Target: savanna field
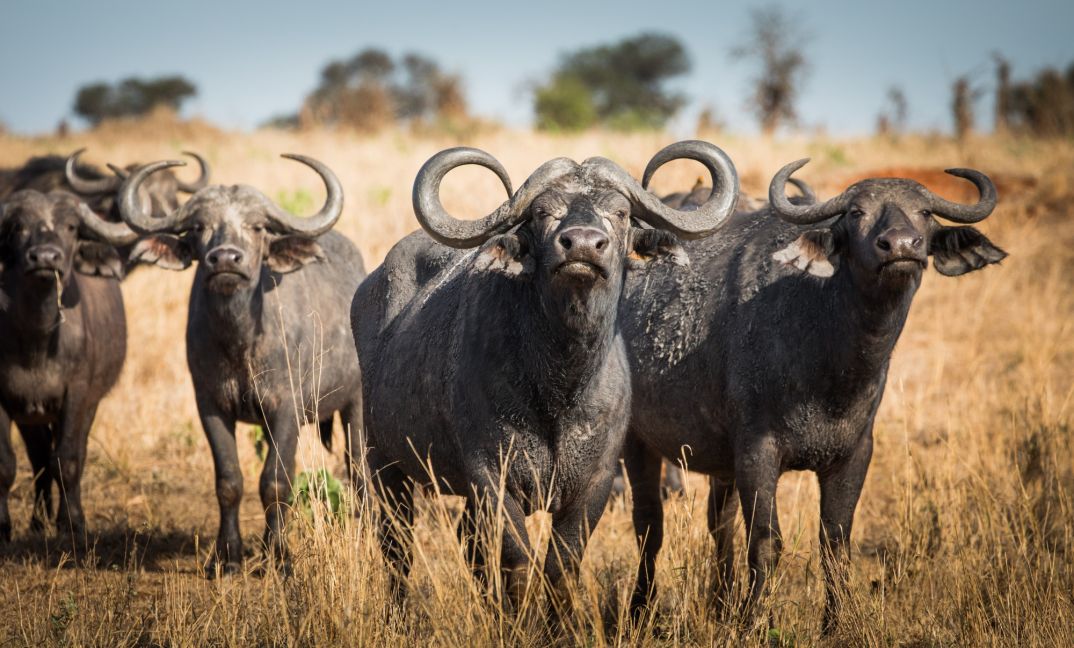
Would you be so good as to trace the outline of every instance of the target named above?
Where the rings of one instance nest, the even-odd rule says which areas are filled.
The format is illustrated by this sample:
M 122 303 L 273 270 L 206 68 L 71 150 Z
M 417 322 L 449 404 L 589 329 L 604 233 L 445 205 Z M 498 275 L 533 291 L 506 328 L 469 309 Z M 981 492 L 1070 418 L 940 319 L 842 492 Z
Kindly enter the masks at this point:
M 952 200 L 974 200 L 973 186 L 939 172 L 951 166 L 975 167 L 993 176 L 1000 191 L 999 208 L 980 228 L 1011 256 L 1000 265 L 953 279 L 928 270 L 895 353 L 877 423 L 873 461 L 855 519 L 851 598 L 844 605 L 845 618 L 833 638 L 820 637 L 823 589 L 818 550 L 817 489 L 813 474 L 789 473 L 780 482 L 779 507 L 786 548 L 769 600 L 777 631 L 745 632 L 735 618 L 717 619 L 706 605 L 714 549 L 705 524 L 707 482 L 696 475 L 666 503 L 666 536 L 656 575 L 661 586 L 655 612 L 632 626 L 627 608 L 637 560 L 627 496 L 611 500 L 589 546 L 563 641 L 583 645 L 736 645 L 1064 646 L 1074 641 L 1074 143 L 984 136 L 961 143 L 946 137 L 906 136 L 900 139 L 757 138 L 701 133 L 727 151 L 738 167 L 745 194 L 761 198 L 779 166 L 805 156 L 814 160 L 799 173 L 825 199 L 866 175 L 909 175 Z M 402 608 L 389 599 L 388 573 L 368 517 L 332 513 L 333 499 L 313 495 L 299 505 L 290 527 L 295 572 L 283 579 L 256 549 L 265 521 L 256 489 L 260 467 L 257 429 L 240 425 L 237 433 L 245 483 L 241 523 L 249 554 L 244 574 L 215 581 L 202 576 L 219 523 L 212 460 L 199 423 L 185 357 L 186 306 L 193 274 L 140 267 L 123 284 L 130 341 L 121 382 L 101 404 L 91 437 L 82 491 L 93 550 L 77 567 L 55 533 L 31 535 L 32 474 L 18 435 L 13 433 L 20 470 L 10 499 L 15 541 L 0 548 L 0 646 L 43 645 L 345 645 L 545 645 L 538 621 L 541 600 L 530 600 L 518 617 L 500 614 L 471 576 L 455 532 L 459 500 L 420 498 L 411 595 Z M 562 137 L 515 130 L 489 130 L 454 138 L 415 135 L 400 130 L 369 137 L 320 131 L 231 133 L 193 122 L 107 126 L 65 139 L 0 136 L 0 166 L 16 166 L 30 156 L 87 148 L 86 162 L 123 164 L 175 157 L 186 148 L 204 154 L 213 167 L 213 182 L 252 184 L 298 214 L 312 214 L 325 196 L 317 175 L 278 154 L 298 152 L 326 162 L 342 180 L 347 202 L 337 228 L 356 242 L 372 270 L 396 240 L 418 227 L 411 210 L 411 184 L 420 165 L 440 149 L 462 143 L 485 149 L 504 163 L 516 185 L 548 158 L 607 156 L 639 178 L 648 159 L 674 136 L 602 132 Z M 464 167 L 445 180 L 444 203 L 454 214 L 482 216 L 504 200 L 504 191 L 491 172 Z M 336 430 L 336 453 L 324 452 L 314 427 L 302 433 L 297 471 L 315 475 L 323 469 L 343 479 L 342 430 Z M 704 172 L 699 164 L 679 160 L 658 173 L 652 188 L 660 194 L 689 189 Z M 745 584 L 744 534 L 739 520 L 738 584 Z M 531 537 L 547 537 L 546 519 L 530 518 Z M 316 358 L 298 358 L 295 366 L 316 367 Z

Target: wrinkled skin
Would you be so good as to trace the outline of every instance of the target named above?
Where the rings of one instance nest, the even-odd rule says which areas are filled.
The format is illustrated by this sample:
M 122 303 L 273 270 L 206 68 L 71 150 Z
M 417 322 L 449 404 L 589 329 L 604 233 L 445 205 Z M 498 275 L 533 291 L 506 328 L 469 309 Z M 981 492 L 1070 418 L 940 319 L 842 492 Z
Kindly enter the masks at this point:
M 813 226 L 788 225 L 768 210 L 738 214 L 718 237 L 684 245 L 693 263 L 685 273 L 658 268 L 643 276 L 628 276 L 620 318 L 632 368 L 634 400 L 624 457 L 634 496 L 634 524 L 642 553 L 632 605 L 636 616 L 654 594 L 653 570 L 663 535 L 659 480 L 661 456 L 672 460 L 685 454 L 689 469 L 710 475 L 709 528 L 716 545 L 715 602 L 726 605 L 733 576 L 733 522 L 740 505 L 747 528 L 751 604 L 763 593 L 766 579 L 778 563 L 782 543 L 775 503 L 779 475 L 788 470 L 814 470 L 820 482 L 821 548 L 827 583 L 826 632 L 837 620 L 839 593 L 845 586 L 851 524 L 872 451 L 872 424 L 883 393 L 890 358 L 930 255 L 939 273 L 955 276 L 998 262 L 1006 255 L 973 227 L 944 227 L 929 213 L 923 188 L 907 180 L 868 180 L 857 187 L 856 199 L 845 213 Z
M 46 194 L 28 190 L 14 193 L 0 202 L 0 425 L 0 541 L 10 540 L 12 528 L 7 499 L 15 476 L 16 462 L 11 446 L 10 425 L 14 421 L 22 435 L 35 476 L 35 509 L 32 527 L 41 531 L 52 513 L 52 485 L 57 484 L 59 496 L 56 524 L 79 544 L 85 540 L 86 524 L 81 501 L 81 483 L 88 437 L 99 402 L 116 383 L 126 352 L 126 321 L 119 281 L 123 266 L 114 247 L 87 237 L 78 215 L 79 198 L 59 190 Z
M 268 452 L 258 488 L 266 515 L 265 544 L 286 564 L 287 553 L 282 535 L 293 478 L 300 421 L 318 421 L 325 445 L 330 444 L 333 415 L 339 411 L 347 440 L 347 463 L 352 481 L 357 480 L 353 459 L 361 423 L 361 380 L 347 313 L 350 300 L 365 273 L 361 254 L 347 238 L 332 231 L 317 237 L 283 233 L 265 216 L 263 199 L 257 191 L 247 186 L 210 186 L 196 193 L 183 208 L 190 215 L 180 232 L 146 235 L 133 249 L 131 259 L 178 271 L 198 261 L 190 299 L 187 332 L 187 356 L 202 424 L 213 454 L 220 519 L 215 562 L 207 571 L 211 577 L 218 567 L 228 574 L 239 570 L 243 554 L 238 515 L 243 486 L 235 439 L 235 422 L 263 425 L 268 439 Z
M 479 579 L 484 573 L 484 557 L 475 539 L 477 511 L 489 504 L 507 517 L 500 562 L 508 602 L 517 605 L 525 590 L 525 568 L 533 556 L 523 519 L 537 509 L 551 512 L 554 540 L 543 569 L 555 592 L 562 593 L 563 577 L 575 573 L 589 535 L 602 514 L 618 460 L 630 399 L 629 371 L 616 320 L 625 267 L 686 263 L 676 239 L 664 231 L 630 227 L 630 204 L 623 195 L 578 173 L 560 179 L 531 202 L 524 222 L 510 232 L 492 237 L 473 252 L 447 248 L 420 231 L 401 240 L 355 294 L 351 314 L 364 379 L 369 467 L 375 484 L 392 511 L 382 522 L 383 549 L 395 568 L 393 588 L 401 596 L 411 562 L 404 528 L 412 522 L 412 487 L 431 486 L 430 468 L 438 491 L 467 498 L 461 531 Z

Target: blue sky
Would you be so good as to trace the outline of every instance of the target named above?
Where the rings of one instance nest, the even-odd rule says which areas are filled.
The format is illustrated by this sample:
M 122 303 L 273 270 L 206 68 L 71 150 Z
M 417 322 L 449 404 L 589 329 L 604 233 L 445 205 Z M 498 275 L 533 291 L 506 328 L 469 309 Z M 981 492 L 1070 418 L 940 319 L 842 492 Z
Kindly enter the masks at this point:
M 713 105 L 723 120 L 736 130 L 756 129 L 745 104 L 750 69 L 727 54 L 744 36 L 752 3 L 714 0 L 695 2 L 621 0 L 613 3 L 588 0 L 529 2 L 298 2 L 227 0 L 129 1 L 4 0 L 0 26 L 0 121 L 16 132 L 48 131 L 68 116 L 76 88 L 85 82 L 178 73 L 196 82 L 200 95 L 185 110 L 228 127 L 249 128 L 278 113 L 293 112 L 317 81 L 323 63 L 374 45 L 395 54 L 414 50 L 435 58 L 448 70 L 462 75 L 473 112 L 518 126 L 531 123 L 529 83 L 548 74 L 563 51 L 652 30 L 679 36 L 692 55 L 693 72 L 676 84 L 692 99 L 678 126 L 685 131 L 703 105 Z M 949 130 L 950 82 L 966 72 L 987 92 L 992 88 L 991 52 L 1000 51 L 1012 61 L 1014 78 L 1026 77 L 1042 66 L 1065 66 L 1074 60 L 1074 3 L 1069 0 L 855 2 L 844 0 L 820 0 L 813 2 L 782 2 L 811 37 L 805 49 L 811 65 L 798 106 L 803 125 L 841 134 L 870 132 L 889 85 L 900 84 L 909 99 L 909 122 L 916 128 Z M 979 103 L 978 122 L 991 124 L 991 104 L 987 97 Z

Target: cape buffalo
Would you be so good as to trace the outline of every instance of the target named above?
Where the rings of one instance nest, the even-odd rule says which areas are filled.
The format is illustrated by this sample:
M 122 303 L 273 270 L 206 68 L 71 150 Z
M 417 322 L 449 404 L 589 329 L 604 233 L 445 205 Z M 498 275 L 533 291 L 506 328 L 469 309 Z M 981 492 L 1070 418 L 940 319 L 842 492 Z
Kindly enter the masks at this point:
M 516 607 L 525 588 L 525 568 L 532 555 L 524 524 L 525 515 L 542 508 L 552 514 L 553 542 L 543 571 L 558 594 L 565 575 L 575 571 L 589 536 L 603 512 L 625 432 L 630 399 L 630 378 L 616 315 L 627 267 L 642 271 L 666 261 L 675 266 L 688 263 L 675 236 L 693 240 L 716 232 L 733 212 L 739 183 L 731 160 L 714 145 L 695 141 L 671 145 L 655 156 L 650 166 L 685 157 L 705 163 L 717 190 L 695 211 L 684 213 L 664 205 L 611 160 L 593 157 L 580 164 L 561 157 L 543 164 L 513 195 L 506 171 L 493 156 L 471 147 L 450 149 L 431 157 L 416 177 L 413 196 L 415 213 L 425 232 L 413 233 L 396 245 L 355 295 L 351 316 L 364 378 L 369 465 L 374 483 L 391 512 L 382 518 L 382 546 L 394 569 L 393 589 L 401 595 L 410 564 L 405 528 L 412 521 L 412 487 L 433 484 L 442 492 L 467 497 L 461 532 L 479 578 L 485 561 L 474 535 L 478 509 L 488 504 L 505 514 L 508 528 L 503 534 L 501 564 L 508 601 Z M 473 163 L 496 172 L 508 191 L 509 200 L 479 221 L 457 221 L 442 208 L 438 196 L 441 180 L 452 168 Z M 631 216 L 658 229 L 632 228 Z
M 117 380 L 126 352 L 126 321 L 119 283 L 124 268 L 114 246 L 132 243 L 137 235 L 121 223 L 106 223 L 75 196 L 66 192 L 21 190 L 0 201 L 0 541 L 10 540 L 12 529 L 7 500 L 15 475 L 16 464 L 10 440 L 10 424 L 16 423 L 23 438 L 35 475 L 35 509 L 32 528 L 42 530 L 52 511 L 52 482 L 59 486 L 58 526 L 69 532 L 76 543 L 85 539 L 85 524 L 80 487 L 88 439 L 98 404 Z
M 785 182 L 806 160 L 785 166 L 770 183 L 770 209 L 736 215 L 718 237 L 685 246 L 694 263 L 688 272 L 658 269 L 628 282 L 619 315 L 633 371 L 634 401 L 624 456 L 634 495 L 633 521 L 642 552 L 632 604 L 635 616 L 653 594 L 654 563 L 662 542 L 662 510 L 659 492 L 660 459 L 686 456 L 690 469 L 710 475 L 709 528 L 718 549 L 717 601 L 725 600 L 733 574 L 733 520 L 739 499 L 747 526 L 751 603 L 757 599 L 780 556 L 781 540 L 775 505 L 776 482 L 786 470 L 812 470 L 818 475 L 821 492 L 821 542 L 827 585 L 825 630 L 832 629 L 846 565 L 852 518 L 871 456 L 873 420 L 883 393 L 889 361 L 930 255 L 941 275 L 960 275 L 1000 261 L 1007 255 L 974 228 L 941 226 L 939 218 L 967 224 L 987 218 L 997 201 L 990 179 L 975 170 L 953 169 L 949 173 L 973 181 L 981 195 L 978 204 L 967 206 L 940 199 L 913 180 L 869 179 L 855 184 L 835 198 L 820 204 L 791 203 L 784 194 Z
M 184 163 L 170 160 L 151 164 L 135 171 L 121 190 L 120 205 L 123 218 L 143 236 L 132 251 L 130 260 L 155 264 L 166 269 L 181 270 L 199 261 L 190 297 L 187 331 L 187 357 L 201 421 L 213 455 L 220 512 L 220 529 L 210 576 L 220 567 L 226 574 L 238 570 L 243 555 L 238 515 L 243 486 L 236 448 L 235 422 L 263 425 L 269 438 L 267 457 L 260 481 L 260 496 L 266 512 L 265 544 L 286 564 L 286 547 L 281 533 L 291 488 L 299 428 L 304 421 L 319 421 L 323 441 L 329 446 L 334 412 L 339 412 L 348 438 L 347 465 L 354 480 L 350 441 L 361 428 L 361 380 L 347 313 L 350 301 L 365 273 L 361 254 L 346 237 L 330 231 L 342 213 L 343 193 L 337 177 L 322 163 L 300 155 L 284 155 L 316 170 L 327 187 L 327 202 L 317 214 L 306 219 L 291 216 L 254 187 L 213 185 L 197 191 L 181 208 L 160 219 L 150 217 L 139 199 L 139 187 L 154 172 Z
M 55 190 L 65 190 L 79 195 L 91 209 L 106 219 L 121 223 L 116 197 L 123 181 L 138 166 L 133 164 L 122 169 L 109 165 L 113 173 L 108 174 L 93 166 L 80 162 L 79 158 L 86 149 L 80 149 L 66 158 L 55 156 L 34 157 L 28 160 L 22 167 L 0 171 L 0 199 L 22 189 L 33 189 L 43 193 Z M 198 161 L 200 169 L 199 177 L 192 183 L 183 182 L 170 170 L 155 175 L 144 183 L 141 190 L 143 203 L 149 203 L 154 217 L 161 217 L 179 208 L 178 198 L 179 192 L 191 194 L 207 185 L 210 174 L 208 162 L 201 156 L 192 152 L 183 152 Z

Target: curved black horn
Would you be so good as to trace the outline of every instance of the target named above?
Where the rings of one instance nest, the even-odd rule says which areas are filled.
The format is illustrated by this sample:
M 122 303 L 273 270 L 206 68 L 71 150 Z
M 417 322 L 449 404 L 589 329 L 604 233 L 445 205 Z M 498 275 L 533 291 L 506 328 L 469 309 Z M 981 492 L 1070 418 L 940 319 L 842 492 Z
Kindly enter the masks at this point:
M 120 185 L 122 181 L 120 178 L 107 176 L 95 179 L 83 178 L 77 174 L 78 158 L 87 150 L 83 148 L 74 152 L 67 158 L 65 166 L 65 176 L 69 185 L 79 194 L 97 194 L 115 191 Z
M 817 196 L 811 186 L 803 180 L 793 177 L 788 178 L 788 182 L 798 189 L 805 204 L 815 204 L 817 200 Z
M 135 231 L 141 233 L 150 233 L 159 231 L 174 230 L 183 220 L 182 208 L 161 218 L 153 218 L 140 202 L 138 192 L 141 185 L 150 174 L 167 168 L 186 165 L 184 161 L 171 160 L 156 162 L 142 166 L 129 176 L 122 186 L 119 199 L 120 213 L 125 222 Z
M 325 185 L 327 194 L 325 204 L 317 213 L 309 217 L 296 217 L 280 207 L 262 194 L 266 202 L 269 216 L 277 226 L 291 233 L 309 237 L 317 237 L 331 229 L 341 216 L 343 207 L 343 190 L 338 178 L 326 165 L 312 158 L 296 154 L 284 154 L 280 157 L 297 161 L 313 169 L 322 179 Z
M 140 236 L 124 223 L 105 221 L 84 203 L 79 202 L 79 216 L 82 223 L 86 228 L 111 245 L 125 245 L 133 243 Z
M 737 173 L 731 160 L 717 147 L 709 143 L 695 140 L 679 142 L 666 147 L 656 154 L 648 164 L 640 184 L 616 163 L 601 157 L 587 159 L 582 165 L 596 170 L 608 181 L 614 184 L 631 199 L 636 210 L 634 216 L 652 226 L 667 230 L 686 240 L 702 238 L 715 232 L 726 222 L 733 212 L 738 199 L 739 187 Z M 704 204 L 694 210 L 679 210 L 665 204 L 646 189 L 652 176 L 660 166 L 674 159 L 692 159 L 703 163 L 709 171 L 713 184 L 713 189 Z
M 815 204 L 796 205 L 790 202 L 785 193 L 785 186 L 793 173 L 809 162 L 809 157 L 785 165 L 772 179 L 769 189 L 769 201 L 776 214 L 785 221 L 797 224 L 810 224 L 820 222 L 845 211 L 848 200 L 845 192 L 823 203 Z
M 183 151 L 182 153 L 193 158 L 197 161 L 200 171 L 199 176 L 193 183 L 188 183 L 181 181 L 178 182 L 178 189 L 183 192 L 192 194 L 207 186 L 211 173 L 211 169 L 207 161 L 200 154 L 190 151 Z
M 567 158 L 557 158 L 545 163 L 535 170 L 517 192 L 512 193 L 511 181 L 504 167 L 491 155 L 479 149 L 467 147 L 457 147 L 438 152 L 422 166 L 415 180 L 412 199 L 416 218 L 429 235 L 442 244 L 457 248 L 466 248 L 478 246 L 493 235 L 508 230 L 523 218 L 530 202 L 554 180 L 576 169 L 578 165 Z M 445 210 L 439 198 L 441 181 L 452 169 L 468 164 L 478 165 L 493 171 L 499 178 L 507 191 L 509 199 L 491 213 L 480 219 L 471 221 L 457 219 Z
M 976 170 L 963 168 L 946 169 L 948 174 L 969 180 L 977 187 L 980 196 L 978 202 L 972 205 L 965 205 L 946 200 L 928 191 L 931 201 L 930 208 L 936 214 L 954 222 L 967 224 L 979 222 L 990 215 L 997 203 L 997 192 L 994 184 L 986 175 Z

